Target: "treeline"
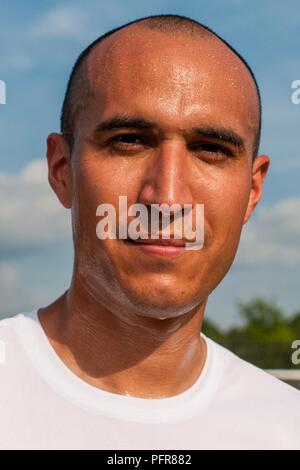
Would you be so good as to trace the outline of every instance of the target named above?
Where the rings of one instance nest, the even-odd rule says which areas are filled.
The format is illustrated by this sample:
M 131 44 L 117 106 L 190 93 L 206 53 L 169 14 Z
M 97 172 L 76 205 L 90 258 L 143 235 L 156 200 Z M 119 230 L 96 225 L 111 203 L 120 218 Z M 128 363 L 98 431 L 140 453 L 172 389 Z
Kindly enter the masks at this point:
M 246 303 L 239 302 L 237 305 L 239 314 L 242 321 L 240 326 L 234 327 L 225 331 L 220 328 L 210 320 L 205 320 L 203 326 L 203 332 L 209 337 L 232 351 L 242 358 L 262 368 L 300 368 L 300 365 L 296 365 L 292 363 L 292 354 L 294 350 L 291 347 L 293 340 L 300 340 L 300 310 L 288 318 L 284 313 L 274 302 L 265 300 L 260 298 L 256 298 Z

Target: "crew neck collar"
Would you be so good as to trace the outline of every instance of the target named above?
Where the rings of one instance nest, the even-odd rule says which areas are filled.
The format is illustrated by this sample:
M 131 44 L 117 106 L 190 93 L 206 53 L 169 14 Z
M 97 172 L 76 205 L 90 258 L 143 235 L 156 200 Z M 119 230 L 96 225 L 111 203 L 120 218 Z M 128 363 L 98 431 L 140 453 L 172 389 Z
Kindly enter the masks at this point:
M 117 394 L 100 389 L 86 382 L 70 370 L 59 357 L 53 348 L 40 322 L 38 315 L 38 308 L 32 311 L 19 314 L 16 318 L 18 326 L 16 330 L 30 360 L 40 375 L 54 391 L 75 405 L 98 414 L 117 419 L 132 421 L 155 423 L 172 422 L 190 419 L 200 411 L 214 395 L 221 379 L 222 371 L 222 361 L 220 357 L 216 358 L 217 353 L 214 342 L 201 333 L 207 345 L 207 353 L 205 363 L 201 372 L 195 383 L 185 391 L 172 397 L 150 399 Z

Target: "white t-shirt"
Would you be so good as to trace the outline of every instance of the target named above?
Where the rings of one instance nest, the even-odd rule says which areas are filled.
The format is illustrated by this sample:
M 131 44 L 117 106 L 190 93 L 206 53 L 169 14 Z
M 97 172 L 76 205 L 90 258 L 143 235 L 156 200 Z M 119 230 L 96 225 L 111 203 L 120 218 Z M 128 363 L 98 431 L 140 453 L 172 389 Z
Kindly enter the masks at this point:
M 178 449 L 182 450 L 201 449 L 300 449 L 300 392 L 239 358 L 207 337 L 203 336 L 207 344 L 207 359 L 198 380 L 186 391 L 173 397 L 158 399 L 146 399 L 120 395 L 101 390 L 85 382 L 68 369 L 54 351 L 37 317 L 37 310 L 0 321 L 0 449 L 107 449 L 111 450 L 138 449 Z

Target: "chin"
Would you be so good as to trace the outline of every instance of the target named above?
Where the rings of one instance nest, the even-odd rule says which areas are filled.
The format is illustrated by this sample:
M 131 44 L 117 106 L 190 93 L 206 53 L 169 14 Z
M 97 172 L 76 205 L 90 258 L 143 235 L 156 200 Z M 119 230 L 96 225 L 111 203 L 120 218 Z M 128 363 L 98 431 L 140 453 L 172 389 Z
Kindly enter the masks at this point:
M 151 295 L 153 296 L 137 295 L 136 291 L 130 294 L 127 290 L 127 297 L 138 316 L 162 320 L 170 318 L 176 318 L 186 314 L 197 308 L 201 304 L 201 300 L 189 297 L 188 299 L 176 298 L 176 296 L 169 293 L 164 295 L 159 296 Z

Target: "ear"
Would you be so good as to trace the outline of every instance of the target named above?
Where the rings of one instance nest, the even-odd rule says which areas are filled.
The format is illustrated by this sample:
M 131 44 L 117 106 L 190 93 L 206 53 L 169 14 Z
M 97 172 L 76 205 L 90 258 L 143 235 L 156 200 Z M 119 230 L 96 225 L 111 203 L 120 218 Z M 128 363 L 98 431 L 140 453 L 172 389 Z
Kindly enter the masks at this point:
M 248 221 L 261 198 L 263 189 L 263 184 L 269 167 L 270 161 L 269 157 L 266 155 L 261 155 L 256 157 L 253 163 L 252 168 L 251 185 L 251 189 L 247 208 L 243 222 L 244 225 Z
M 61 134 L 55 133 L 50 133 L 47 139 L 47 151 L 48 173 L 48 180 L 51 186 L 58 198 L 65 208 L 70 208 L 72 204 L 71 189 L 70 159 L 70 153 L 69 146 Z

